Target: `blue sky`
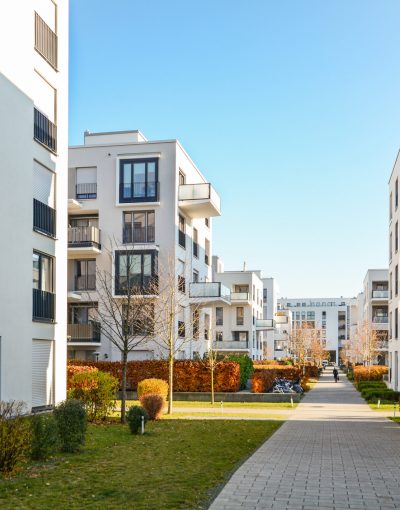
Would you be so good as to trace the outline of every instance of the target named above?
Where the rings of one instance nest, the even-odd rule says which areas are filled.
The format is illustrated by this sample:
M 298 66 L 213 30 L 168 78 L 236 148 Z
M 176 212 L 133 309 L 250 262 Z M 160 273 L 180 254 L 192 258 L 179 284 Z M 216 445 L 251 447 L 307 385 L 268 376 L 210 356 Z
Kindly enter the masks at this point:
M 276 277 L 282 296 L 352 296 L 361 290 L 365 270 L 387 266 L 387 183 L 400 142 L 400 32 L 398 28 L 400 1 L 339 0 L 248 0 L 157 1 L 115 0 L 70 0 L 70 144 L 81 143 L 83 131 L 140 129 L 148 139 L 178 138 L 202 171 L 221 195 L 223 215 L 214 221 L 214 252 L 223 258 L 226 269 L 241 269 L 245 260 L 248 268 L 262 269 L 264 275 Z

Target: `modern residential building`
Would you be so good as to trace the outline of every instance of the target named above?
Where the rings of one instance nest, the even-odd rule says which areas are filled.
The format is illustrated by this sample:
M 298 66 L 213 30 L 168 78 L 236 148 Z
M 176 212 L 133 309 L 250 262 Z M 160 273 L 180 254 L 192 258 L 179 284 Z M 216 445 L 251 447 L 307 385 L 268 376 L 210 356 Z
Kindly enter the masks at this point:
M 227 299 L 225 303 L 221 303 L 215 307 L 213 330 L 215 342 L 215 347 L 219 353 L 232 354 L 248 354 L 252 359 L 257 360 L 263 359 L 264 342 L 263 337 L 263 332 L 273 329 L 273 320 L 263 320 L 263 283 L 260 271 L 246 270 L 245 266 L 242 271 L 225 271 L 219 257 L 213 256 L 213 282 L 219 282 L 226 290 Z
M 278 310 L 290 310 L 292 313 L 292 330 L 301 327 L 303 323 L 321 330 L 321 337 L 324 348 L 329 352 L 331 361 L 338 362 L 340 350 L 349 337 L 349 320 L 351 299 L 341 297 L 339 298 L 280 298 L 278 301 Z
M 2 197 L 0 204 L 0 233 L 5 247 L 2 251 L 0 303 L 0 400 L 17 400 L 25 402 L 28 409 L 47 407 L 66 397 L 66 288 L 67 244 L 66 231 L 67 209 L 68 57 L 68 1 L 42 0 L 14 0 L 0 5 L 0 78 L 0 186 Z
M 262 278 L 263 286 L 263 318 L 267 320 L 273 320 L 277 311 L 278 289 L 276 282 L 274 278 Z M 264 332 L 263 336 L 264 338 L 264 359 L 275 359 L 274 349 L 275 351 L 275 338 L 276 330 L 272 328 Z
M 400 162 L 399 153 L 396 159 L 389 182 L 389 308 L 389 383 L 392 388 L 398 390 L 400 386 L 399 359 L 400 346 L 399 323 L 399 309 L 400 305 L 399 282 L 399 267 L 400 263 L 399 240 L 399 224 L 400 220 L 399 197 Z
M 113 298 L 125 299 L 123 283 L 127 278 L 135 279 L 143 289 L 149 279 L 158 277 L 159 260 L 170 261 L 176 275 L 176 290 L 183 299 L 182 316 L 177 317 L 175 334 L 187 340 L 178 356 L 184 358 L 202 356 L 208 347 L 212 306 L 225 301 L 224 292 L 220 284 L 212 282 L 212 217 L 221 215 L 220 198 L 210 183 L 206 180 L 177 140 L 148 141 L 139 130 L 107 133 L 84 133 L 84 145 L 71 147 L 69 151 L 68 290 L 68 354 L 69 358 L 120 360 L 120 352 L 101 332 L 101 326 L 96 319 L 99 287 L 95 277 L 99 271 L 109 273 L 113 280 Z M 165 354 L 155 342 L 150 341 L 131 352 L 130 359 L 151 359 Z M 191 310 L 195 307 L 199 315 L 194 328 L 184 326 L 190 322 Z M 127 257 L 134 273 L 127 274 Z M 157 307 L 157 295 L 152 297 Z

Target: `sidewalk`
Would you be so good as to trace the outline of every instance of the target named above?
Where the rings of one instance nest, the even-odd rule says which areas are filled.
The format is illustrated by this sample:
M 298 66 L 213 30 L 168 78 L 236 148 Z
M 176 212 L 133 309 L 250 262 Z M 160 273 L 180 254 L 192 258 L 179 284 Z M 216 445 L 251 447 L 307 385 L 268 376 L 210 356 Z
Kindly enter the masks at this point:
M 332 370 L 325 372 L 316 386 L 304 399 L 286 423 L 267 441 L 257 451 L 253 456 L 237 470 L 211 506 L 209 510 L 228 510 L 243 509 L 250 510 L 273 509 L 278 510 L 293 509 L 306 510 L 329 509 L 400 509 L 400 427 L 370 409 L 343 374 L 337 384 L 333 381 Z

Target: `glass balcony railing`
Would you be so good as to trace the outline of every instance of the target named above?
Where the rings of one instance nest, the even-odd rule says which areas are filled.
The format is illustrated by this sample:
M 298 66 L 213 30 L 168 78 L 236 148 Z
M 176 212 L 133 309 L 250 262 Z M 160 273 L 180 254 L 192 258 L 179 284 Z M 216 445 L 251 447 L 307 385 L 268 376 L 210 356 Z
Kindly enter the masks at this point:
M 191 282 L 189 288 L 189 294 L 190 298 L 222 298 L 226 300 L 230 300 L 231 296 L 230 289 L 225 286 L 219 282 Z
M 389 291 L 387 290 L 373 290 L 372 293 L 372 298 L 377 298 L 388 299 L 389 297 Z
M 231 301 L 248 301 L 249 299 L 249 293 L 247 292 L 232 292 L 231 295 Z
M 389 320 L 388 316 L 376 316 L 372 318 L 373 323 L 385 324 L 388 324 Z

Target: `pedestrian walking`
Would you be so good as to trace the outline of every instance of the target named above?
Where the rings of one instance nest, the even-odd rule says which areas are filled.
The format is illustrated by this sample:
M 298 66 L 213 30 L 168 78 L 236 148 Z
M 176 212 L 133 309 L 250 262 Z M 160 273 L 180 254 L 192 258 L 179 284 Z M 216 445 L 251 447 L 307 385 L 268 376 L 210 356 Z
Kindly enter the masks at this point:
M 333 375 L 334 377 L 335 383 L 337 383 L 339 379 L 339 374 L 337 368 L 335 367 L 333 371 Z

